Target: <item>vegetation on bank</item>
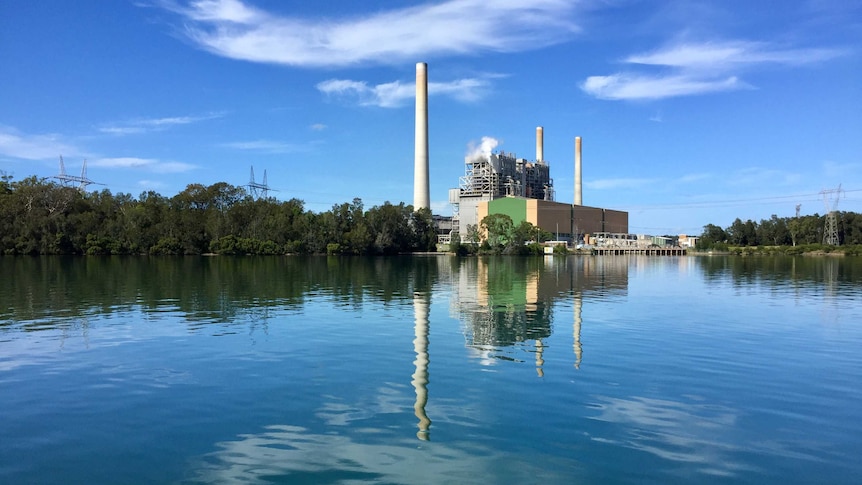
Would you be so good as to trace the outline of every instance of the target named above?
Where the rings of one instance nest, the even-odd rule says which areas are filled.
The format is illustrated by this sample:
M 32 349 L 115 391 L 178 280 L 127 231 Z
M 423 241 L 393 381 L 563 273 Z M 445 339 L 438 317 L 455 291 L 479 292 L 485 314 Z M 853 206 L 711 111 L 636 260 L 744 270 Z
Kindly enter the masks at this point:
M 411 205 L 385 203 L 366 210 L 358 197 L 349 203 L 335 204 L 330 211 L 318 213 L 306 210 L 302 201 L 294 198 L 283 202 L 272 198 L 255 199 L 241 187 L 221 182 L 208 186 L 193 184 L 171 198 L 152 191 L 144 192 L 138 198 L 122 193 L 112 194 L 108 189 L 97 192 L 84 192 L 43 179 L 29 177 L 19 181 L 4 173 L 0 173 L 0 254 L 38 255 L 43 254 L 281 254 L 293 253 L 314 254 L 393 254 L 405 252 L 435 250 L 436 232 L 429 209 L 414 211 Z
M 538 255 L 543 254 L 544 248 L 541 243 L 552 239 L 552 235 L 548 232 L 539 228 L 527 221 L 523 221 L 516 226 L 510 216 L 503 214 L 490 214 L 482 219 L 479 225 L 468 225 L 467 232 L 463 240 L 458 232 L 454 234 L 450 246 L 450 252 L 460 255 L 472 254 L 505 255 Z M 563 254 L 566 248 L 563 246 Z M 484 239 L 480 235 L 485 235 Z
M 857 256 L 862 255 L 862 245 L 851 245 L 835 246 L 819 244 L 805 244 L 794 246 L 729 246 L 723 250 L 712 249 L 707 251 L 725 253 L 733 255 L 787 255 L 791 256 L 804 254 L 809 255 Z
M 429 209 L 414 211 L 411 205 L 386 203 L 365 210 L 361 199 L 334 205 L 329 211 L 317 213 L 305 210 L 303 201 L 294 198 L 286 201 L 253 198 L 243 187 L 220 182 L 209 186 L 190 184 L 183 191 L 169 198 L 152 191 L 144 192 L 138 197 L 108 191 L 84 192 L 44 179 L 30 177 L 17 181 L 0 171 L 0 254 L 215 254 L 391 254 L 436 250 L 436 231 Z M 759 222 L 735 220 L 728 228 L 707 224 L 695 249 L 736 254 L 800 254 L 804 253 L 862 255 L 862 215 L 851 212 L 838 212 L 839 247 L 822 245 L 825 217 L 817 214 L 790 218 L 772 217 Z M 552 235 L 525 221 L 516 226 L 508 215 L 492 214 L 468 229 L 466 234 L 453 236 L 449 251 L 458 254 L 543 254 L 541 243 L 552 239 Z
M 727 229 L 710 223 L 706 225 L 697 243 L 696 249 L 702 251 L 716 251 L 734 254 L 782 254 L 793 255 L 807 253 L 838 254 L 857 255 L 862 254 L 862 215 L 852 212 L 837 212 L 837 221 L 839 246 L 823 245 L 826 216 L 821 216 L 817 214 L 782 218 L 772 215 L 770 219 L 763 219 L 759 223 L 751 220 L 742 221 L 738 217 Z

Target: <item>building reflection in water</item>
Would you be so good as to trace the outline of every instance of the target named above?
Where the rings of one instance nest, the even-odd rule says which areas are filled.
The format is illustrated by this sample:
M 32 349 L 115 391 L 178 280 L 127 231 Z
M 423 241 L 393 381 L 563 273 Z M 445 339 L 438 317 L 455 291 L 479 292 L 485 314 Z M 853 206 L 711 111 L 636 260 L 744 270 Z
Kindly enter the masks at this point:
M 547 343 L 552 334 L 555 305 L 573 304 L 573 366 L 579 369 L 583 358 L 581 335 L 583 302 L 592 298 L 603 298 L 626 294 L 628 281 L 628 260 L 624 258 L 570 258 L 470 258 L 459 260 L 437 259 L 437 274 L 451 280 L 445 286 L 453 290 L 449 313 L 462 322 L 467 347 L 489 365 L 501 360 L 522 362 L 518 355 L 518 347 L 534 353 L 537 377 L 544 377 L 546 353 L 553 349 Z M 418 421 L 416 436 L 421 440 L 430 440 L 431 421 L 427 413 L 429 374 L 429 344 L 431 293 L 434 284 L 423 272 L 413 276 L 414 348 L 415 357 L 411 384 L 415 392 L 414 413 Z
M 526 342 L 533 341 L 530 351 L 534 352 L 537 375 L 542 378 L 554 322 L 561 315 L 553 311 L 554 306 L 572 304 L 572 318 L 573 366 L 579 369 L 583 359 L 583 348 L 581 339 L 583 300 L 609 298 L 627 293 L 629 262 L 628 258 L 564 257 L 543 259 L 526 258 L 479 258 L 464 260 L 453 274 L 453 293 L 450 312 L 464 324 L 464 332 L 467 345 L 488 365 L 500 360 L 520 361 L 514 349 Z
M 422 440 L 429 440 L 430 436 L 429 432 L 431 421 L 424 410 L 428 400 L 428 392 L 427 387 L 429 380 L 428 368 L 429 364 L 428 346 L 429 342 L 429 313 L 430 299 L 428 293 L 416 291 L 413 297 L 414 317 L 415 321 L 414 328 L 415 337 L 413 341 L 416 356 L 414 361 L 415 371 L 412 376 L 411 383 L 415 390 L 416 398 L 414 405 L 414 412 L 419 421 L 418 426 L 417 437 Z

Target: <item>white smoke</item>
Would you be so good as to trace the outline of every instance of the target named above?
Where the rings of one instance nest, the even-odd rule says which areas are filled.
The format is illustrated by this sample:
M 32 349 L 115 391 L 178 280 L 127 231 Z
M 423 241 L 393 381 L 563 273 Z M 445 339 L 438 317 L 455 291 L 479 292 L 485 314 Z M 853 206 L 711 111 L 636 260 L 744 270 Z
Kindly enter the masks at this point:
M 488 160 L 493 150 L 499 145 L 499 141 L 493 137 L 483 136 L 480 144 L 476 146 L 475 142 L 469 142 L 467 154 L 465 157 L 465 162 L 470 162 L 482 158 Z

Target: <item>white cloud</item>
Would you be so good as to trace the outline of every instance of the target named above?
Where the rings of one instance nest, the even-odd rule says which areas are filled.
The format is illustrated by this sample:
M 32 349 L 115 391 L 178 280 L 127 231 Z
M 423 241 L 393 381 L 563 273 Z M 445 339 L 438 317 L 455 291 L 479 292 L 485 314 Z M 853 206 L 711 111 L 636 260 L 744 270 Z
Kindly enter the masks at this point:
M 676 182 L 684 184 L 689 183 L 705 180 L 712 178 L 712 174 L 706 173 L 696 173 L 694 174 L 690 174 L 684 175 L 676 179 Z
M 823 174 L 827 177 L 832 177 L 840 179 L 842 177 L 858 172 L 862 167 L 862 163 L 855 163 L 851 162 L 845 163 L 838 163 L 831 160 L 827 160 L 822 163 Z
M 601 190 L 618 189 L 630 189 L 643 187 L 658 182 L 654 179 L 623 178 L 618 178 L 614 179 L 601 179 L 583 183 L 584 186 L 589 189 Z
M 89 167 L 94 167 L 124 169 L 141 169 L 156 173 L 176 173 L 187 172 L 196 169 L 197 166 L 190 164 L 181 162 L 165 161 L 154 159 L 130 157 L 118 157 L 116 158 L 99 158 L 88 162 Z
M 759 167 L 750 167 L 738 170 L 730 174 L 727 181 L 733 186 L 754 186 L 759 187 L 763 185 L 765 181 L 769 181 L 770 186 L 779 186 L 796 184 L 803 180 L 802 175 L 798 173 L 789 172 L 782 170 Z
M 752 88 L 738 77 L 742 69 L 753 69 L 770 65 L 793 67 L 825 61 L 843 55 L 843 51 L 835 49 L 791 49 L 775 47 L 765 42 L 727 41 L 722 42 L 682 43 L 670 45 L 652 52 L 632 55 L 622 61 L 627 64 L 643 66 L 669 68 L 670 72 L 659 74 L 646 74 L 630 72 L 621 72 L 610 75 L 588 77 L 580 86 L 583 91 L 599 99 L 615 100 L 656 99 L 695 95 Z
M 415 84 L 397 81 L 370 86 L 364 81 L 333 79 L 317 83 L 318 90 L 327 95 L 355 99 L 359 105 L 389 108 L 398 107 L 415 98 Z M 445 95 L 464 102 L 473 102 L 482 98 L 490 85 L 487 80 L 474 78 L 467 78 L 446 82 L 429 82 L 428 87 L 429 96 L 438 95 Z
M 89 158 L 86 163 L 90 167 L 117 169 L 140 169 L 156 173 L 177 173 L 190 171 L 199 167 L 187 163 L 146 158 L 128 157 L 103 157 L 88 153 L 72 144 L 62 140 L 62 135 L 50 134 L 41 134 L 33 135 L 21 133 L 13 128 L 0 126 L 0 156 L 29 160 L 58 160 L 62 155 L 67 162 L 72 158 Z M 73 162 L 77 166 L 79 162 Z
M 841 51 L 832 49 L 786 49 L 774 48 L 768 42 L 729 41 L 725 42 L 685 43 L 671 45 L 648 54 L 639 54 L 628 57 L 624 62 L 632 64 L 652 65 L 713 71 L 724 71 L 739 66 L 750 65 L 777 64 L 795 66 L 828 60 L 841 55 Z
M 255 62 L 314 67 L 351 65 L 365 62 L 388 63 L 444 54 L 468 54 L 485 51 L 510 52 L 534 49 L 562 41 L 578 30 L 572 18 L 576 3 L 569 0 L 534 0 L 527 2 L 516 0 L 449 0 L 340 19 L 315 20 L 274 14 L 248 6 L 240 0 L 199 0 L 182 7 L 168 2 L 164 5 L 186 19 L 185 35 L 202 48 L 220 56 Z
M 224 113 L 211 113 L 211 114 L 196 116 L 186 116 L 139 119 L 130 120 L 112 125 L 107 125 L 99 128 L 99 132 L 116 135 L 125 135 L 142 133 L 167 129 L 173 126 L 190 124 L 222 117 Z
M 260 140 L 233 142 L 223 144 L 224 147 L 240 150 L 254 151 L 273 154 L 292 153 L 306 150 L 306 147 L 294 144 L 277 141 L 260 139 Z
M 587 93 L 599 99 L 613 100 L 636 99 L 657 99 L 739 89 L 748 86 L 734 77 L 706 80 L 693 76 L 684 75 L 668 76 L 645 76 L 622 74 L 617 74 L 609 76 L 589 76 L 580 87 Z
M 328 128 L 328 126 L 322 123 L 315 123 L 310 126 L 310 129 L 314 131 L 322 131 Z
M 148 190 L 152 190 L 163 189 L 167 187 L 167 184 L 159 181 L 149 180 L 143 180 L 137 181 L 137 185 L 142 188 Z
M 82 151 L 71 143 L 64 141 L 62 135 L 52 134 L 38 134 L 34 135 L 24 134 L 11 127 L 0 126 L 0 155 L 15 158 L 29 160 L 42 160 L 55 159 L 62 155 L 72 157 L 82 156 Z

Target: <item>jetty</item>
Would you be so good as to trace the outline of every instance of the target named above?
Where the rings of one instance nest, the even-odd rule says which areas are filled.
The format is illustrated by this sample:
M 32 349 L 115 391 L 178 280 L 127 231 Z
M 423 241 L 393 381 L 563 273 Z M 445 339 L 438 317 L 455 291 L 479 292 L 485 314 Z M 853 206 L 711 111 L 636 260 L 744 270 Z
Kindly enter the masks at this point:
M 643 247 L 596 247 L 591 250 L 593 255 L 609 256 L 624 255 L 636 255 L 659 256 L 683 256 L 687 254 L 687 249 L 676 247 L 642 248 Z

